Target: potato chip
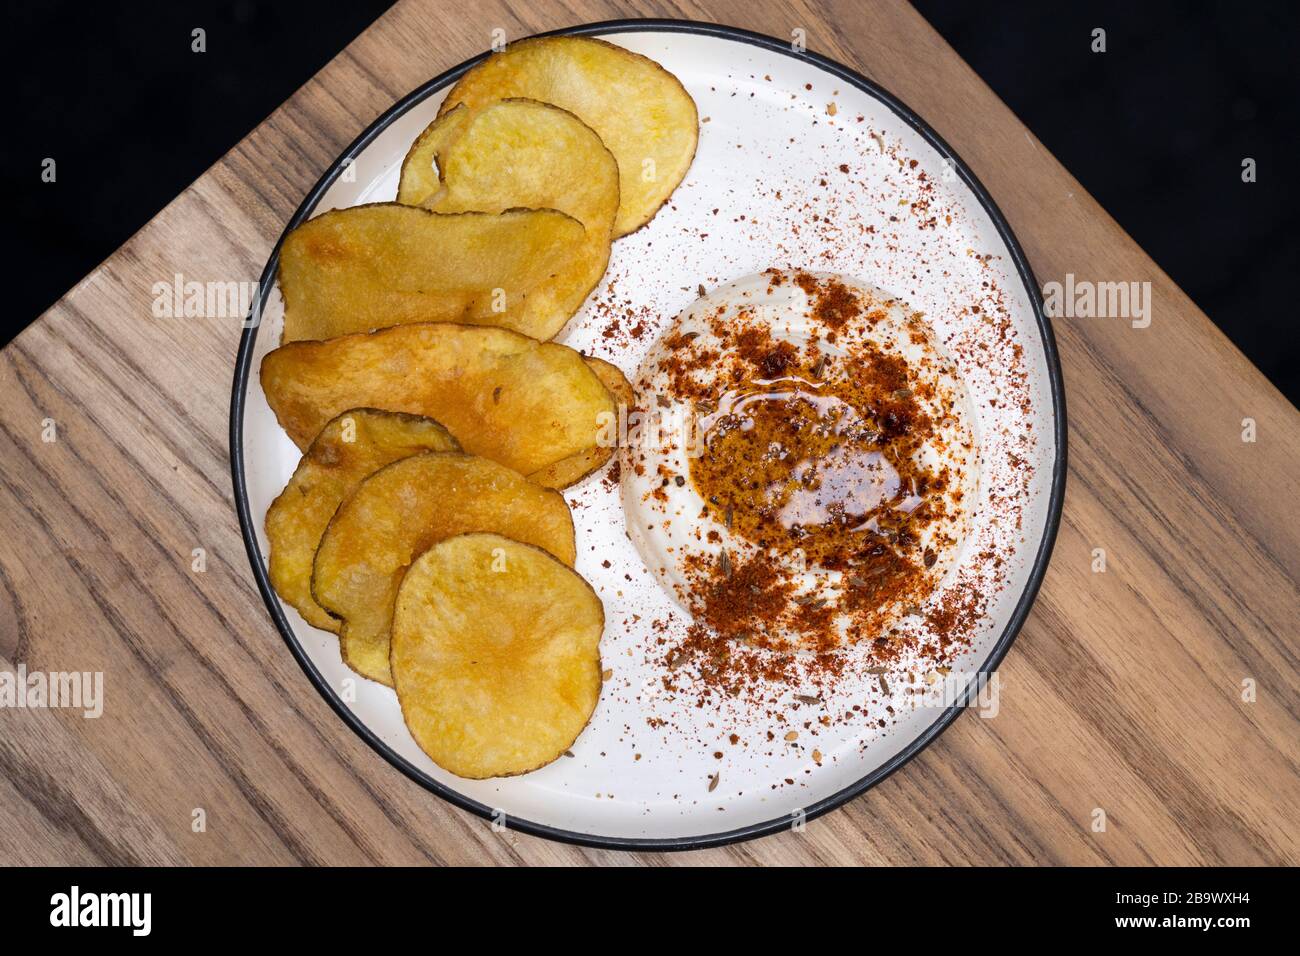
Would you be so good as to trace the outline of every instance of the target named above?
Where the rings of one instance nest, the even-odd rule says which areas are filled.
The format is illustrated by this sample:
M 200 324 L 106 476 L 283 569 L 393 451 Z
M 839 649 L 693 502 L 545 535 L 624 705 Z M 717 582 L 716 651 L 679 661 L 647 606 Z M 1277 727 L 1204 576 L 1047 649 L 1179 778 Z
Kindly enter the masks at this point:
M 581 301 L 560 279 L 586 248 L 586 232 L 580 222 L 556 210 L 513 210 L 497 215 L 473 212 L 446 214 L 394 203 L 379 203 L 326 212 L 297 227 L 285 238 L 280 254 L 278 278 L 285 305 L 283 342 L 326 339 L 345 334 L 420 322 L 454 322 L 507 328 L 545 339 L 566 322 Z
M 464 75 L 451 90 L 439 111 L 445 115 L 461 103 L 477 111 L 498 100 L 523 97 L 555 105 L 571 112 L 594 130 L 618 161 L 620 181 L 620 205 L 614 228 L 615 237 L 626 235 L 648 222 L 684 177 L 694 155 L 698 138 L 698 117 L 695 104 L 678 79 L 654 61 L 607 42 L 589 37 L 537 37 L 511 43 L 503 52 L 494 53 Z
M 603 681 L 599 645 L 605 619 L 601 602 L 585 579 L 540 549 L 493 534 L 468 534 L 438 542 L 411 564 L 397 596 L 392 631 L 392 673 L 403 716 L 416 742 L 435 763 L 458 776 L 476 779 L 524 773 L 547 764 L 568 750 L 588 723 L 598 701 Z
M 635 391 L 621 369 L 607 361 L 593 356 L 586 356 L 584 360 L 611 394 L 617 404 L 629 409 L 635 406 Z
M 530 480 L 548 487 L 563 488 L 576 482 L 602 467 L 611 458 L 617 442 L 605 439 L 611 432 L 616 439 L 618 418 L 613 421 L 614 428 L 602 431 L 602 439 L 597 446 L 555 463 L 528 476 Z M 587 356 L 585 361 L 615 399 L 619 415 L 623 415 L 635 405 L 635 394 L 632 387 L 619 368 L 599 358 Z
M 305 448 L 327 421 L 347 408 L 366 406 L 423 415 L 443 423 L 468 453 L 485 456 L 527 475 L 598 446 L 602 430 L 616 410 L 613 398 L 579 353 L 559 344 L 543 343 L 503 329 L 445 324 L 415 324 L 317 342 L 297 342 L 275 349 L 264 358 L 260 370 L 261 386 L 277 419 L 300 448 Z
M 450 452 L 426 452 L 394 462 L 370 475 L 339 507 L 321 539 L 314 565 L 311 590 L 318 605 L 341 620 L 340 641 L 345 662 L 363 675 L 391 686 L 388 653 L 393 603 L 402 576 L 413 559 L 432 544 L 450 536 L 477 531 L 498 531 L 547 550 L 566 564 L 572 564 L 576 555 L 573 522 L 567 505 L 559 493 L 531 483 L 520 474 L 487 459 Z
M 563 307 L 556 311 L 553 328 L 536 326 L 527 333 L 545 340 L 561 330 L 564 314 L 573 315 L 599 281 L 608 263 L 613 222 L 619 206 L 618 164 L 596 134 L 572 114 L 553 105 L 527 100 L 502 100 L 473 113 L 462 105 L 437 118 L 416 140 L 404 160 L 397 201 L 445 213 L 472 211 L 499 213 L 513 208 L 557 209 L 577 219 L 586 228 L 583 247 L 546 288 Z
M 270 547 L 268 565 L 270 581 L 277 593 L 311 625 L 336 633 L 340 623 L 317 604 L 311 594 L 312 564 L 322 536 L 338 505 L 370 474 L 393 461 L 424 451 L 460 451 L 460 445 L 440 423 L 420 416 L 361 408 L 348 410 L 326 424 L 304 454 L 288 483 L 266 512 L 265 527 Z

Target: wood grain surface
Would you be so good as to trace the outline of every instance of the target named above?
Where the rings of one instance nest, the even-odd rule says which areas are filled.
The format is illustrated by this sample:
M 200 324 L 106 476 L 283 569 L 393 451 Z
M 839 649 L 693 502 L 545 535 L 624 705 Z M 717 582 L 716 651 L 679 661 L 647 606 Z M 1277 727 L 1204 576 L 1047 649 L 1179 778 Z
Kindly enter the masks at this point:
M 835 864 L 928 863 L 1221 864 L 1300 863 L 1300 669 L 1297 665 L 1300 415 L 1072 178 L 912 8 L 902 3 L 744 1 L 477 3 L 407 1 L 394 8 L 4 350 L 0 366 L 0 664 L 9 669 L 104 672 L 106 706 L 99 720 L 64 710 L 0 709 L 0 863 L 206 864 L 507 863 Z M 275 630 L 252 580 L 233 507 L 226 434 L 238 320 L 152 318 L 151 286 L 179 274 L 198 281 L 255 280 L 284 224 L 317 177 L 361 130 L 411 88 L 487 47 L 494 26 L 512 38 L 567 25 L 622 16 L 666 16 L 721 22 L 783 37 L 803 27 L 809 48 L 857 68 L 913 106 L 966 159 L 1014 226 L 1039 280 L 1150 281 L 1154 316 L 1148 329 L 1101 318 L 1056 321 L 1070 411 L 1070 476 L 1060 541 L 1036 607 L 1002 668 L 1001 713 L 993 720 L 966 713 L 924 754 L 862 798 L 796 832 L 709 852 L 656 855 L 584 850 L 505 832 L 443 803 L 395 771 L 344 726 L 309 684 Z M 1107 572 L 1092 572 L 1095 548 L 1107 552 Z M 1256 441 L 1242 441 L 1245 418 L 1257 427 Z M 194 810 L 204 810 L 206 830 L 193 829 Z

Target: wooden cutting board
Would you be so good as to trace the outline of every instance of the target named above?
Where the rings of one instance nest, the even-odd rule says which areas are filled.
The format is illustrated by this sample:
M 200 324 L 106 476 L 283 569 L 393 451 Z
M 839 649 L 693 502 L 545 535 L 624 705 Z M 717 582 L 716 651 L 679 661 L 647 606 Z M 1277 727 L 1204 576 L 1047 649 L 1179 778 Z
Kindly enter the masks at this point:
M 765 0 L 477 5 L 406 1 L 388 13 L 2 352 L 0 363 L 0 666 L 104 673 L 105 707 L 97 720 L 64 710 L 0 709 L 0 863 L 534 863 L 631 861 L 689 863 L 1300 863 L 1299 528 L 1300 415 L 1112 220 L 909 5 L 899 2 L 814 4 Z M 719 850 L 668 856 L 589 851 L 505 832 L 439 801 L 374 755 L 320 700 L 277 634 L 253 584 L 234 512 L 225 436 L 239 320 L 154 318 L 154 282 L 255 280 L 285 222 L 330 161 L 383 110 L 426 79 L 485 49 L 496 26 L 510 37 L 629 14 L 634 15 L 707 19 L 783 37 L 803 28 L 809 48 L 859 69 L 911 105 L 967 160 L 1010 220 L 1040 280 L 1150 281 L 1154 305 L 1148 329 L 1104 318 L 1056 321 L 1070 412 L 1070 472 L 1065 514 L 1052 565 L 1034 611 L 1002 668 L 1001 710 L 993 720 L 966 713 L 924 754 L 866 795 L 797 832 Z M 1096 548 L 1106 552 L 1105 573 L 1093 571 Z

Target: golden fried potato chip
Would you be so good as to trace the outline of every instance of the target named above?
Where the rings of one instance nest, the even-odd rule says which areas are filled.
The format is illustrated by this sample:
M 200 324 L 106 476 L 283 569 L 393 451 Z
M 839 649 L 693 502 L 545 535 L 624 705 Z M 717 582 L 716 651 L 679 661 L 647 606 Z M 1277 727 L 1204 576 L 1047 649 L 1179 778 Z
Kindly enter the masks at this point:
M 607 42 L 587 37 L 542 37 L 513 42 L 502 52 L 493 54 L 465 74 L 450 91 L 439 112 L 446 115 L 461 103 L 477 111 L 497 100 L 522 97 L 556 105 L 572 113 L 593 129 L 618 161 L 620 181 L 620 205 L 614 228 L 615 237 L 626 235 L 649 221 L 684 177 L 694 155 L 698 138 L 698 117 L 695 104 L 678 79 L 654 61 Z
M 410 566 L 398 592 L 392 629 L 391 668 L 404 718 L 416 742 L 435 763 L 458 776 L 475 779 L 524 773 L 549 763 L 570 748 L 593 714 L 603 684 L 599 644 L 605 619 L 601 601 L 583 578 L 540 549 L 493 534 L 468 534 L 436 543 Z
M 373 473 L 340 505 L 322 537 L 314 562 L 312 593 L 319 606 L 341 620 L 340 639 L 344 662 L 365 676 L 390 685 L 389 636 L 394 600 L 402 576 L 411 561 L 430 545 L 450 536 L 478 531 L 500 531 L 550 552 L 566 564 L 573 564 L 576 552 L 573 523 L 567 504 L 558 492 L 535 485 L 516 472 L 485 458 L 449 452 L 426 452 L 397 461 Z
M 615 400 L 616 404 L 621 405 L 629 409 L 635 406 L 635 391 L 623 372 L 618 367 L 607 361 L 593 356 L 585 356 L 584 360 L 597 376 Z
M 270 549 L 268 565 L 270 580 L 277 593 L 311 625 L 329 631 L 338 632 L 340 624 L 315 602 L 311 594 L 312 564 L 322 536 L 338 505 L 370 474 L 389 463 L 423 451 L 460 451 L 460 445 L 441 424 L 425 417 L 366 408 L 349 409 L 326 424 L 304 454 L 288 484 L 267 511 L 265 523 Z
M 586 249 L 586 232 L 580 222 L 556 210 L 517 209 L 497 215 L 472 212 L 445 214 L 395 203 L 379 203 L 326 212 L 297 227 L 285 238 L 280 254 L 278 277 L 285 305 L 283 342 L 327 339 L 340 335 L 417 322 L 453 322 L 504 327 L 545 339 L 563 325 L 582 302 L 561 279 Z
M 543 340 L 559 332 L 565 316 L 574 314 L 605 272 L 609 257 L 613 222 L 619 206 L 618 164 L 597 135 L 571 113 L 552 105 L 524 99 L 498 101 L 474 113 L 462 105 L 439 117 L 417 138 L 403 162 L 397 201 L 445 213 L 472 211 L 498 213 L 514 208 L 556 209 L 577 219 L 585 227 L 585 243 L 547 289 L 565 308 L 556 311 L 553 328 L 536 326 L 527 333 Z
M 611 457 L 616 446 L 614 442 L 602 440 L 597 446 L 557 462 L 528 476 L 530 480 L 548 487 L 560 488 L 567 487 L 602 467 Z M 601 381 L 620 408 L 619 414 L 627 414 L 622 409 L 631 409 L 635 402 L 634 390 L 619 368 L 604 360 L 588 356 L 584 360 Z M 602 438 L 612 430 L 616 438 L 616 430 L 610 429 L 602 432 Z M 618 419 L 614 419 L 613 424 L 616 429 Z
M 328 420 L 347 408 L 366 406 L 423 415 L 443 423 L 467 452 L 490 458 L 526 475 L 598 446 L 603 425 L 615 414 L 614 400 L 579 353 L 563 345 L 541 342 L 503 329 L 449 324 L 414 324 L 316 342 L 294 342 L 272 351 L 261 361 L 260 380 L 270 407 L 295 443 L 304 449 Z

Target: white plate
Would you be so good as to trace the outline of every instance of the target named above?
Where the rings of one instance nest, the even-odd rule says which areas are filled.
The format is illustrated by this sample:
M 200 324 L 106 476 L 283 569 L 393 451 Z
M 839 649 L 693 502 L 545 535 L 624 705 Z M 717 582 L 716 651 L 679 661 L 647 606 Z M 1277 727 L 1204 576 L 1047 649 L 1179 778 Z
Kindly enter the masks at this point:
M 1065 468 L 1065 424 L 1060 369 L 1032 276 L 1009 227 L 962 161 L 909 109 L 856 73 L 781 41 L 718 26 L 673 21 L 619 21 L 563 31 L 595 35 L 647 55 L 677 75 L 697 102 L 702 120 L 698 153 L 683 184 L 648 226 L 616 243 L 607 277 L 559 339 L 634 371 L 654 335 L 607 334 L 611 309 L 627 306 L 659 328 L 696 297 L 699 285 L 709 287 L 777 265 L 845 273 L 889 291 L 924 312 L 957 362 L 974 400 L 982 457 L 981 499 L 974 532 L 945 585 L 987 586 L 990 599 L 969 653 L 944 694 L 895 678 L 887 695 L 859 660 L 825 707 L 861 703 L 854 720 L 802 729 L 817 714 L 788 699 L 790 725 L 733 701 L 714 709 L 656 691 L 663 669 L 651 622 L 673 608 L 626 539 L 617 487 L 595 475 L 569 491 L 579 542 L 578 570 L 597 587 L 607 610 L 601 657 L 614 674 L 572 756 L 518 778 L 464 781 L 435 766 L 411 740 L 392 690 L 360 678 L 341 662 L 336 636 L 311 628 L 276 598 L 267 581 L 263 516 L 299 461 L 297 450 L 275 421 L 254 373 L 280 336 L 283 307 L 273 281 L 279 246 L 263 273 L 261 323 L 251 323 L 241 342 L 232 404 L 231 447 L 236 499 L 254 573 L 277 627 L 317 688 L 357 733 L 414 780 L 462 807 L 527 832 L 587 845 L 673 849 L 722 844 L 798 825 L 865 791 L 920 750 L 957 716 L 972 675 L 995 668 L 1024 620 L 1045 570 L 1060 514 Z M 471 60 L 413 92 L 373 124 L 326 173 L 285 230 L 325 210 L 394 198 L 401 159 Z M 991 492 L 1015 498 L 1019 527 L 989 503 Z M 1005 560 L 996 582 L 977 552 L 993 546 Z M 767 730 L 801 727 L 795 744 Z

